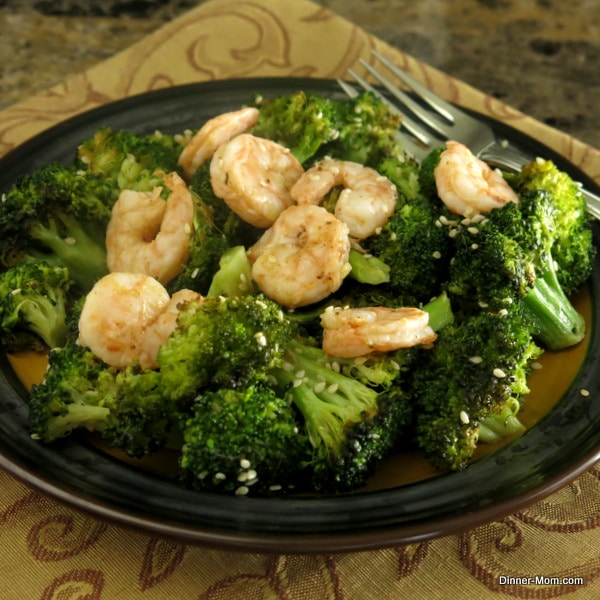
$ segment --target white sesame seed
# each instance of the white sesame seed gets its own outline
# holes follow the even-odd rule
[[[257,477],[257,473],[255,470],[251,469],[247,471],[247,479],[249,480],[253,480],[253,481],[258,479]]]
[[[506,377],[506,373],[501,369],[499,368],[495,368],[493,371],[493,375],[498,378],[502,378]]]
[[[192,271],[191,276],[192,278],[196,278],[199,272],[199,270],[200,269],[196,268]]]
[[[299,387],[304,382],[300,379],[296,379],[292,382],[292,386],[295,388]]]
[[[581,389],[580,392],[581,396],[588,397],[590,396],[590,394],[589,390],[585,389]]]
[[[303,379],[305,376],[305,372],[304,370],[300,370],[295,373],[295,377],[299,379]]]
[[[242,496],[244,496],[248,494],[249,493],[249,489],[247,486],[243,485],[244,486],[241,486],[235,490],[235,495]]]
[[[74,246],[76,243],[76,242],[75,238],[71,237],[68,237],[64,239],[65,244],[70,246]]]
[[[483,362],[483,358],[480,356],[473,356],[469,358],[469,361],[474,364],[480,364]]]
[[[460,419],[463,424],[467,425],[470,421],[468,414],[463,410],[461,410],[459,414]]]
[[[221,472],[219,472],[215,474],[214,478],[218,480],[224,480],[226,479],[226,475],[223,473]]]
[[[435,259],[439,259],[443,256],[442,255],[440,251],[435,251],[432,253],[432,257]]]
[[[249,460],[245,458],[240,460],[240,467],[243,469],[249,469],[251,465],[250,461]]]
[[[313,391],[318,394],[319,393],[320,393],[325,389],[326,385],[326,383],[324,382],[319,382],[313,387]]]
[[[476,250],[479,248],[479,245],[475,243],[474,243],[471,245],[471,249]]]
[[[470,226],[472,227],[468,227],[467,230],[469,233],[474,235],[479,233],[479,229],[476,227]]]
[[[256,340],[259,345],[264,347],[267,345],[267,341],[266,337],[263,332],[257,332],[254,336]]]
[[[535,370],[539,370],[543,368],[543,364],[537,361],[535,361],[531,363],[531,368]]]
[[[269,486],[269,491],[280,491],[282,488],[282,486],[278,484],[274,484],[274,485]]]
[[[336,393],[338,389],[338,384],[331,384],[327,389],[328,392],[332,394]]]

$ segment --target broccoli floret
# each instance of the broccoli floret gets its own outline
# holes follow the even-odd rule
[[[181,406],[168,400],[163,391],[160,372],[151,370],[144,371],[135,365],[119,370],[108,366],[87,349],[73,342],[68,342],[64,347],[53,350],[49,355],[49,365],[44,380],[32,388],[29,403],[31,432],[35,437],[49,443],[71,434],[74,430],[85,430],[100,433],[104,442],[134,457],[140,457],[158,450],[166,444],[170,430],[176,423]]]
[[[579,288],[591,275],[596,251],[592,238],[591,221],[586,209],[585,200],[579,185],[566,173],[559,170],[552,161],[539,159],[521,168],[521,172],[513,177],[510,181],[520,195],[525,195],[529,192],[546,192],[549,198],[550,209],[547,215],[552,241],[551,251],[553,261],[557,264],[556,273],[559,282],[565,293],[569,295]]]
[[[340,124],[339,105],[335,102],[320,95],[299,91],[289,95],[270,98],[257,97],[255,104],[259,111],[258,120],[252,131],[254,135],[271,139],[287,147],[301,164],[314,157],[322,146],[338,137]]]
[[[517,416],[523,399],[529,391],[527,381],[532,362],[543,353],[533,340],[528,320],[520,306],[516,304],[500,312],[480,312],[462,320],[458,320],[439,331],[438,338],[429,352],[421,355],[419,368],[414,370],[411,391],[416,407],[416,441],[430,463],[440,469],[460,470],[470,462],[479,440],[495,441],[499,438],[521,433],[524,429]]]
[[[511,202],[501,208],[492,210],[481,220],[465,226],[458,225],[454,232],[456,251],[453,257],[447,289],[451,297],[458,298],[467,305],[484,305],[498,311],[511,303],[522,303],[531,318],[535,334],[542,344],[549,349],[559,349],[573,345],[582,340],[585,334],[585,321],[569,300],[558,280],[553,254],[553,244],[557,234],[554,229],[554,204],[546,191],[528,191],[521,194],[518,203]]]
[[[437,197],[437,184],[436,184],[434,172],[440,161],[440,156],[445,149],[444,147],[440,147],[433,150],[422,160],[418,174],[418,180],[421,191],[425,197],[433,199]]]
[[[306,434],[312,447],[312,453],[305,466],[310,473],[307,477],[313,490],[320,492],[344,492],[362,486],[379,461],[396,447],[412,418],[412,406],[406,401],[400,385],[380,385],[381,368],[376,368],[371,372],[378,377],[370,385],[363,379],[371,373],[365,368],[356,377],[338,372],[333,367],[332,360],[319,348],[299,339],[294,339],[286,348],[284,366],[269,371],[301,414]],[[388,374],[394,369],[385,369]]]
[[[450,239],[446,230],[440,223],[440,207],[420,193],[417,167],[413,164],[389,158],[382,166],[381,173],[389,178],[396,186],[399,192],[396,210],[379,233],[363,241],[363,246],[367,252],[388,266],[390,270],[388,287],[391,295],[400,298],[400,302],[409,305],[415,305],[426,301],[440,293],[440,284],[445,278],[449,262]]]
[[[86,291],[107,272],[104,235],[117,195],[113,187],[101,177],[54,163],[38,169],[16,181],[6,193],[0,206],[0,257],[2,265],[9,268],[24,260],[43,259],[53,266],[68,268],[70,276],[81,291]]]
[[[391,111],[387,105],[370,92],[364,92],[355,98],[339,103],[340,118],[339,135],[326,148],[327,153],[336,158],[359,163],[379,171],[381,163],[388,158],[402,156],[403,152],[397,137],[397,132],[400,126],[401,118],[398,114]]]
[[[305,437],[299,430],[299,424],[294,410],[290,403],[278,396],[265,379],[250,384],[240,389],[222,388],[202,393],[194,401],[191,411],[182,424],[184,440],[180,461],[184,479],[189,486],[199,489],[241,494],[266,494],[284,491],[291,485],[296,484],[302,462],[307,458],[309,446]]]
[[[279,363],[288,340],[292,335],[294,328],[292,324],[284,315],[279,305],[260,294],[226,297],[212,297],[189,302],[181,308],[177,329],[159,350],[157,361],[168,394],[175,399],[192,398],[204,387],[221,387],[236,388],[244,386],[261,372]]]
[[[353,99],[338,101],[326,98],[318,94],[311,94],[300,91],[287,96],[257,99],[255,104],[259,109],[259,119],[251,133],[276,141],[289,148],[300,162],[306,165],[328,155],[339,159],[357,162],[374,168],[386,157],[402,153],[397,141],[396,134],[401,119],[371,93],[365,92]]]
[[[49,348],[61,346],[66,342],[68,331],[66,320],[71,283],[67,269],[63,267],[53,267],[44,262],[34,261],[21,263],[5,271],[0,274],[0,318],[1,328],[0,338],[5,349],[9,351],[41,350],[39,340]]]
[[[109,127],[102,127],[97,130],[92,137],[81,143],[77,150],[76,165],[80,168],[101,176],[116,184],[119,189],[134,189],[140,191],[149,191],[160,184],[155,178],[155,171],[180,171],[177,162],[183,146],[175,136],[156,133],[143,135],[124,130],[116,130]]]

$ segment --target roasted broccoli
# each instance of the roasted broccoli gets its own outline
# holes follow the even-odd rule
[[[379,233],[364,240],[362,245],[366,251],[389,267],[389,282],[385,284],[389,289],[390,295],[397,297],[401,303],[408,305],[418,305],[439,294],[446,275],[450,258],[450,241],[447,230],[441,226],[440,217],[444,218],[439,205],[421,193],[418,180],[418,168],[412,163],[393,158],[383,161],[381,172],[393,182],[398,190],[397,209]]]
[[[469,463],[479,441],[493,441],[521,433],[524,429],[517,416],[523,399],[528,392],[527,380],[533,361],[540,356],[542,351],[532,338],[530,322],[518,303],[498,312],[481,311],[465,319],[458,320],[439,331],[438,338],[429,352],[421,355],[419,368],[414,370],[410,394],[416,407],[416,442],[430,463],[440,469],[460,470]]]
[[[178,403],[170,401],[163,392],[160,372],[151,370],[142,371],[135,365],[121,370],[110,367],[94,356],[90,350],[73,342],[68,342],[64,347],[53,350],[49,355],[49,366],[43,382],[33,387],[29,402],[31,434],[48,443],[68,435],[75,430],[84,430],[100,432],[105,443],[121,450],[133,457],[141,457],[156,451],[166,444],[172,427],[176,424],[181,407]]]
[[[92,137],[82,142],[78,148],[75,162],[77,167],[103,177],[110,181],[120,189],[132,189],[142,191],[148,191],[161,183],[155,176],[156,171],[179,171],[178,159],[183,147],[176,136],[157,133],[143,135],[124,130],[102,127],[97,130]]]
[[[279,305],[261,295],[243,295],[228,297],[210,297],[197,302],[188,302],[180,311],[177,329],[159,351],[157,361],[167,393],[175,399],[192,398],[202,389],[208,387],[221,387],[238,388],[255,379],[257,374],[278,363],[294,328],[292,322],[286,319]]]
[[[375,167],[386,157],[402,153],[395,135],[400,122],[399,117],[390,111],[386,104],[377,99],[373,94],[366,92],[351,100],[339,101],[326,98],[318,94],[311,94],[300,91],[290,95],[271,98],[259,97],[254,104],[259,108],[259,120],[251,132],[256,135],[274,140],[289,148],[299,161],[304,164],[309,163],[328,155],[338,159],[352,161]]]
[[[593,243],[590,217],[586,210],[585,201],[579,185],[565,171],[560,171],[552,161],[539,159],[523,167],[517,175],[510,177],[510,181],[520,195],[524,195],[528,192],[546,192],[550,206],[545,216],[549,221],[547,225],[552,242],[551,250],[552,258],[556,265],[556,274],[563,291],[568,295],[579,289],[592,273],[594,259],[597,251]]]
[[[193,488],[234,493],[241,495],[279,493],[297,484],[302,465],[309,453],[309,447],[305,435],[301,433],[298,418],[290,402],[279,396],[268,381],[263,378],[239,388],[220,388],[203,392],[196,397],[189,413],[185,417],[181,425],[184,439],[180,461],[183,479]]]
[[[3,266],[9,268],[25,260],[44,260],[52,266],[68,268],[70,278],[81,291],[89,290],[94,282],[107,273],[104,236],[106,227],[111,215],[111,210],[117,196],[113,187],[102,177],[53,163],[40,168],[21,178],[6,192],[0,205],[0,259]]]
[[[306,466],[310,471],[308,478],[312,489],[321,492],[344,492],[363,485],[378,461],[395,447],[412,418],[412,408],[405,398],[399,385],[380,386],[370,385],[351,375],[338,372],[333,368],[333,360],[319,348],[299,340],[293,340],[286,349],[284,365],[270,372],[302,415],[303,425],[313,450]]]
[[[66,341],[68,330],[66,321],[71,283],[67,269],[63,267],[53,267],[42,261],[29,261],[14,266],[0,274],[0,339],[4,348],[12,352],[27,350],[41,350],[43,346],[51,348],[63,345]]]
[[[321,147],[339,136],[340,120],[339,105],[333,101],[317,94],[307,93],[302,91],[298,91],[289,95],[267,98],[260,96],[255,99],[255,105],[259,110],[259,119],[252,131],[254,135],[271,139],[289,148],[299,162],[304,163],[315,156]]]
[[[559,349],[573,345],[582,340],[585,334],[584,318],[577,312],[558,281],[554,257],[554,241],[558,235],[553,216],[557,209],[552,197],[546,191],[527,191],[520,194],[518,203],[511,202],[501,208],[492,210],[482,219],[471,220],[467,225],[453,224],[455,249],[446,288],[448,293],[466,306],[486,306],[498,311],[513,303],[522,303],[530,317],[533,331],[542,344],[549,349]],[[588,237],[581,238],[573,237],[573,245],[583,248]]]

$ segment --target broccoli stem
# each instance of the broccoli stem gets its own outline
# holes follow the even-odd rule
[[[499,414],[491,414],[480,421],[478,434],[479,436],[479,441],[486,443],[497,443],[508,437],[517,435],[523,433],[526,428],[519,419],[517,414],[520,409],[520,402],[516,399],[511,399]]]
[[[62,305],[58,307],[48,299],[38,295],[34,301],[30,299],[25,299],[23,303],[22,309],[31,330],[38,335],[51,348],[62,346],[66,342],[68,329],[65,319],[65,309]]]
[[[533,321],[535,334],[546,347],[551,350],[559,350],[577,344],[584,338],[586,325],[583,317],[575,308],[564,292],[558,280],[554,267],[550,264],[543,276],[537,279],[524,298],[523,303],[528,314]]]
[[[452,310],[450,299],[446,293],[444,291],[428,303],[423,308],[423,310],[429,313],[429,325],[436,333],[454,321],[454,314]]]
[[[57,216],[68,232],[68,236],[61,236],[55,223],[51,222],[49,226],[45,227],[39,224],[31,230],[32,237],[39,241],[52,251],[63,262],[56,262],[56,266],[67,266],[70,276],[81,289],[87,291],[103,276],[107,273],[107,261],[105,248],[91,238],[75,218],[64,215]],[[36,258],[43,258],[52,264],[52,256],[43,254]]]
[[[371,255],[366,255],[356,250],[352,249],[349,256],[349,262],[351,266],[351,271],[349,276],[360,283],[364,283],[372,285],[377,285],[390,282],[390,267],[381,260]]]

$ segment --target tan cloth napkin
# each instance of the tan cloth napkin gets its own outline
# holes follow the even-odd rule
[[[23,485],[6,472],[0,470],[0,597],[5,600],[38,599],[218,599],[241,598],[380,600],[402,598],[548,598],[564,595],[575,599],[600,597],[600,467],[595,467],[550,497],[501,520],[462,533],[406,546],[351,554],[299,556],[238,553],[193,546],[97,520]],[[255,0],[248,2],[215,0],[201,5],[112,58],[51,89],[0,112],[0,156],[38,132],[81,111],[139,92],[186,83],[228,78],[268,76],[337,78],[375,47],[418,76],[444,97],[502,120],[546,143],[600,182],[600,152],[546,126],[392,48],[330,11],[304,0]],[[545,581],[524,581],[539,576]]]

